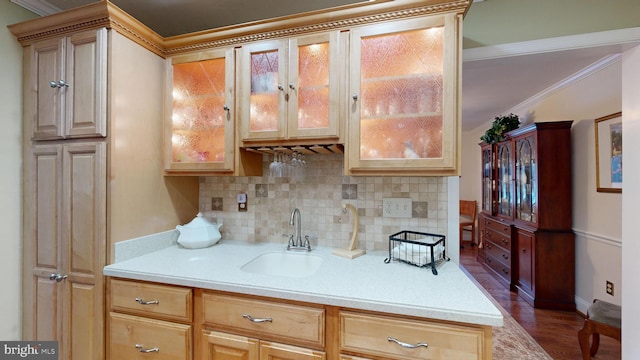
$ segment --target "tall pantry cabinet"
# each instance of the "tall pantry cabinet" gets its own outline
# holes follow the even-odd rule
[[[101,268],[113,261],[112,251],[114,242],[170,229],[192,217],[197,211],[197,178],[164,178],[160,152],[162,135],[163,58],[154,52],[150,41],[144,47],[133,40],[138,33],[151,34],[149,30],[105,1],[92,5],[10,26],[12,32],[24,48],[24,71],[23,94],[24,107],[23,142],[24,173],[23,238],[23,340],[58,340],[60,359],[105,359],[105,283]]]

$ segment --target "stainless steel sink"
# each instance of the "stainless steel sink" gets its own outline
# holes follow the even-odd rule
[[[241,268],[242,271],[267,275],[280,276],[298,278],[310,276],[315,273],[323,262],[322,257],[306,253],[274,252],[269,252],[260,255],[245,264]]]

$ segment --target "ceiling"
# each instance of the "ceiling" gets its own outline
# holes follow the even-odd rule
[[[618,54],[640,42],[640,34],[630,41],[627,35],[618,40],[615,36],[604,41],[600,39],[591,41],[589,36],[585,35],[552,42],[538,41],[486,48],[464,50],[463,56],[462,95],[462,125],[464,132],[486,126],[495,116],[507,113],[515,106],[612,54]],[[358,3],[365,0],[157,0],[110,0],[116,5],[164,37],[248,22]],[[44,15],[91,3],[97,0],[10,0],[15,3],[39,14]]]

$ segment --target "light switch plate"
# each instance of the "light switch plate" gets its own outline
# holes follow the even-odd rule
[[[412,218],[412,199],[408,198],[383,198],[383,217]]]

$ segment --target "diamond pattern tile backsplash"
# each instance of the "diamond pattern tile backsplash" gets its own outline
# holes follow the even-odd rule
[[[343,175],[343,159],[341,155],[315,155],[306,157],[307,164],[305,180],[295,181],[285,177],[200,177],[199,210],[210,220],[223,223],[221,230],[223,239],[256,242],[279,242],[286,244],[288,239],[282,235],[295,233],[295,227],[289,225],[291,210],[297,207],[301,213],[302,236],[309,234],[312,246],[336,247],[348,247],[354,222],[351,213],[343,210],[343,204],[352,204],[358,209],[359,221],[358,239],[359,247],[369,250],[388,250],[388,236],[403,230],[410,230],[447,235],[447,179],[443,177],[390,177],[386,176],[354,177]],[[412,198],[412,218],[382,217],[382,198]],[[247,193],[248,211],[239,213],[237,203],[238,193]],[[269,174],[268,168],[271,157],[265,156],[263,162],[263,174]]]

